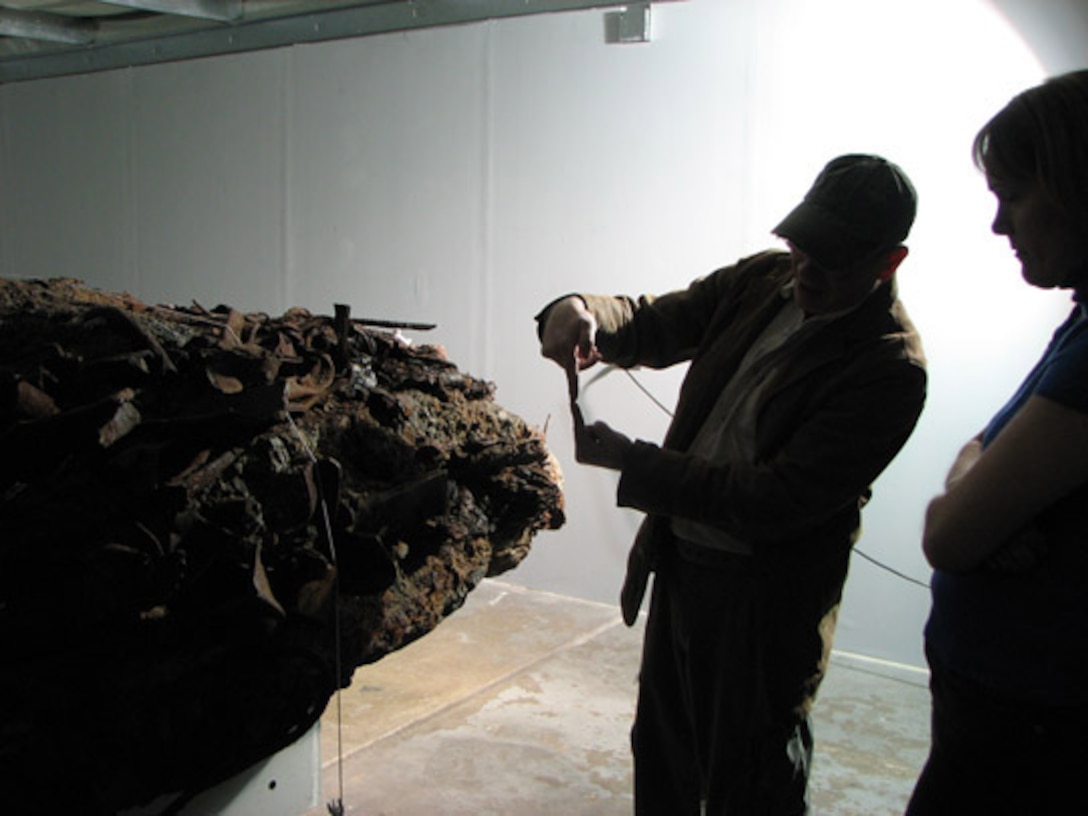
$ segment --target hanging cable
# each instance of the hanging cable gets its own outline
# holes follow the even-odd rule
[[[906,581],[928,590],[930,588],[929,584],[915,578],[899,571],[877,560],[855,546],[852,550],[864,559],[881,568]]]
[[[648,390],[629,370],[624,370],[631,381],[635,384],[638,389],[671,418],[673,417],[673,413]]]
[[[339,609],[339,568],[326,494],[322,482],[318,460],[313,450],[293,419],[286,405],[286,392],[284,413],[291,428],[312,465],[319,504],[322,515],[322,521],[329,547],[330,559],[334,570],[333,583],[334,667],[336,688],[335,692],[338,793],[337,798],[328,802],[327,807],[330,816],[344,816],[343,796],[344,792],[342,729],[342,705],[340,684],[342,673],[340,616]]]

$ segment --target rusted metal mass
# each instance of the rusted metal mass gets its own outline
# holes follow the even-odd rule
[[[438,347],[406,344],[399,335],[351,320],[346,306],[330,318],[294,308],[278,318],[221,308],[148,306],[127,295],[96,291],[68,278],[45,281],[0,281],[0,638],[9,657],[3,689],[6,729],[0,732],[0,773],[22,773],[54,717],[79,741],[64,757],[105,814],[167,791],[205,787],[288,744],[317,719],[335,688],[349,684],[353,670],[427,633],[458,607],[481,578],[513,569],[527,554],[534,534],[564,523],[561,477],[540,431],[497,405],[492,385],[461,372]],[[63,695],[78,710],[58,712],[46,702],[74,669],[85,679],[86,694]],[[80,813],[96,813],[83,799]]]

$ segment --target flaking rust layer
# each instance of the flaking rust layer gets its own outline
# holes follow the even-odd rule
[[[482,578],[509,571],[525,558],[536,533],[564,523],[561,475],[540,431],[498,405],[492,385],[461,372],[437,346],[410,344],[397,332],[352,319],[344,306],[328,317],[295,308],[278,317],[220,308],[149,306],[130,296],[94,290],[71,278],[43,281],[0,281],[0,637],[9,661],[2,690],[7,724],[0,733],[0,773],[32,779],[36,762],[63,762],[81,783],[80,813],[106,813],[172,791],[203,789],[291,742],[319,717],[334,689],[348,685],[354,670],[424,635],[458,607]],[[53,727],[75,737],[57,746]]]

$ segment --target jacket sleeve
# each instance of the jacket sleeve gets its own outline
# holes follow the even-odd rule
[[[797,394],[781,393],[767,410],[796,411],[780,425],[790,430],[780,439],[772,440],[751,465],[715,465],[703,457],[638,441],[626,456],[618,488],[618,504],[651,513],[682,518],[713,526],[754,545],[786,541],[834,520],[852,507],[855,513],[868,494],[869,486],[897,454],[913,430],[924,403],[926,377],[923,364],[906,356],[883,354],[887,359],[858,361],[833,375],[817,372],[824,380],[817,389],[800,382]]]
[[[662,368],[691,359],[701,343],[718,308],[729,297],[737,279],[737,266],[729,266],[695,280],[687,288],[659,296],[645,295],[635,298],[623,296],[581,295],[598,323],[596,343],[604,361],[625,368],[640,366]]]

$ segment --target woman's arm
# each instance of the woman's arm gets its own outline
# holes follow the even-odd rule
[[[1035,518],[1038,514],[1088,480],[1088,415],[1043,397],[1033,395],[988,448],[980,453],[972,466],[956,471],[962,460],[971,456],[968,443],[950,474],[946,492],[932,500],[927,509],[922,547],[931,566],[950,572],[966,572],[979,566]]]
[[[945,482],[945,491],[949,490],[965,476],[977,462],[981,455],[983,449],[982,444],[982,433],[978,433],[962,447],[948,473]]]

